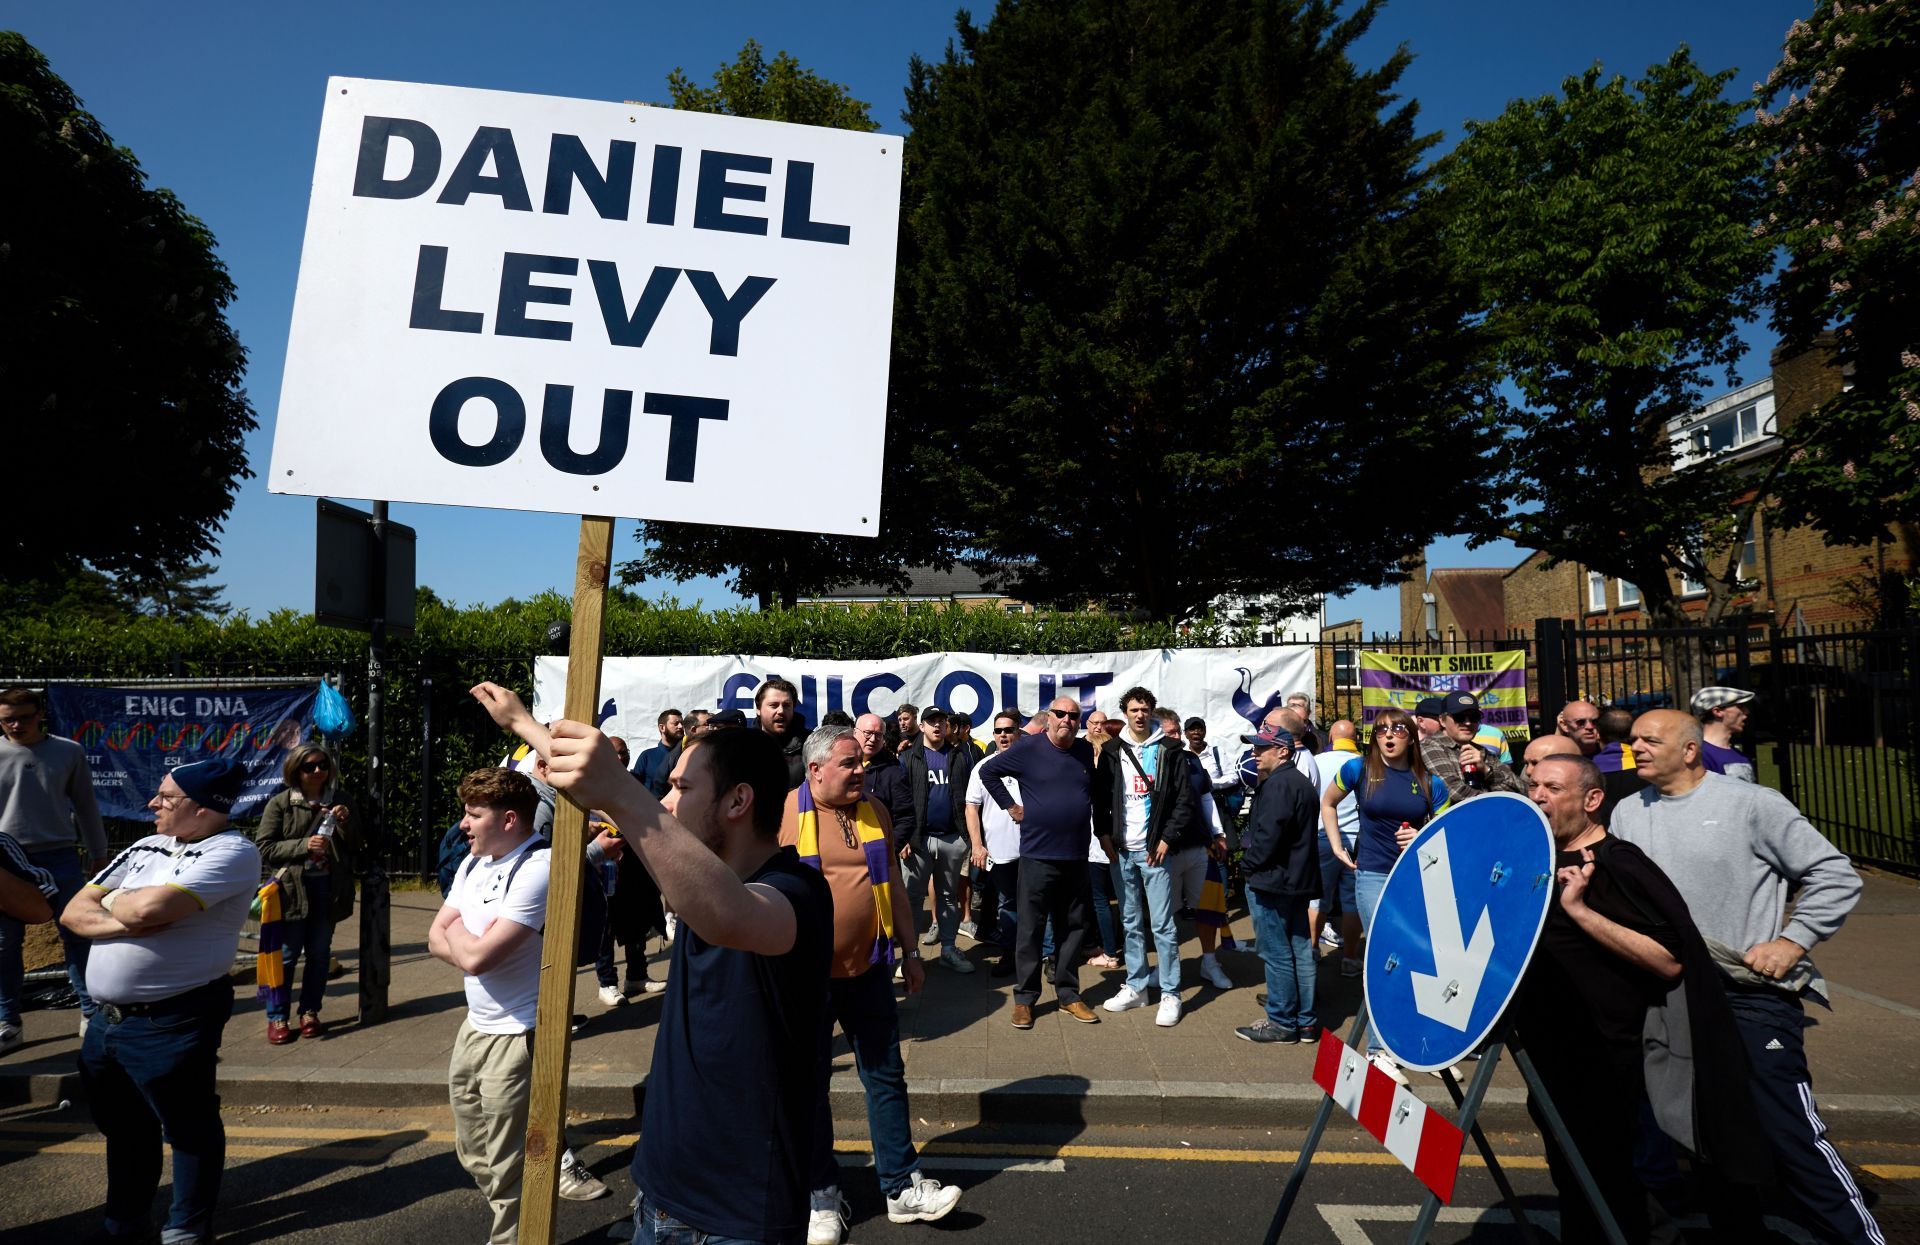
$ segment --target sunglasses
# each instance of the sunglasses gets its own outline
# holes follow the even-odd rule
[[[1049,710],[1055,718],[1070,721],[1076,721],[1080,718],[1080,714],[1075,711],[1065,711],[1055,708]]]
[[[992,733],[996,735],[1001,734],[1010,734],[1017,733],[1017,728],[1013,727],[997,727],[993,729]]]
[[[306,773],[316,773],[329,772],[332,768],[329,762],[319,760],[313,760],[300,765],[300,771]]]
[[[1597,726],[1597,718],[1571,718],[1566,720],[1568,726],[1576,728],[1591,727]]]
[[[1373,732],[1378,735],[1402,736],[1410,734],[1408,726],[1402,723],[1394,723],[1388,724],[1384,723],[1373,726]]]

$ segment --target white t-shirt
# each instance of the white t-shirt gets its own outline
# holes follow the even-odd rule
[[[1313,756],[1313,775],[1323,798],[1345,764],[1363,754],[1334,749]],[[1358,830],[1360,797],[1355,795],[1341,801],[1338,806],[1337,825],[1349,854],[1353,852]]]
[[[976,764],[970,770],[964,802],[980,809],[983,838],[991,864],[1009,863],[1019,858],[1019,827],[1007,812],[987,798],[981,774],[981,766]],[[1017,778],[1008,777],[1001,780],[1016,805],[1021,801]]]
[[[151,1002],[169,998],[226,976],[233,966],[240,934],[261,881],[261,858],[255,845],[244,835],[230,829],[190,843],[159,834],[148,835],[120,853],[90,884],[103,890],[127,890],[166,885],[189,893],[200,907],[165,928],[147,935],[100,938],[91,943],[86,972],[87,991],[96,1001],[120,1004]]]
[[[498,966],[483,974],[463,977],[471,1025],[477,1031],[494,1034],[513,1034],[531,1031],[535,1024],[542,952],[541,930],[545,921],[550,855],[546,841],[531,835],[524,844],[499,857],[470,857],[457,876],[445,903],[459,911],[466,932],[479,938],[496,919],[512,920],[533,930]],[[514,866],[521,856],[531,852],[516,872]]]
[[[1116,760],[1121,768],[1121,787],[1123,798],[1124,828],[1123,850],[1130,852],[1144,850],[1148,831],[1152,780],[1158,769],[1160,747],[1165,746],[1165,736],[1157,731],[1152,737],[1142,743],[1134,743],[1125,732],[1107,747],[1118,747],[1124,742],[1127,746],[1116,753]]]

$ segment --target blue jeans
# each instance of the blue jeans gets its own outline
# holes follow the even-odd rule
[[[1286,1029],[1315,1031],[1318,1027],[1315,1005],[1317,960],[1309,931],[1307,899],[1277,896],[1248,888],[1247,897],[1260,955],[1265,965],[1268,1019]]]
[[[1111,954],[1120,944],[1110,905],[1118,894],[1111,865],[1091,861],[1088,867],[1092,907],[1101,949]]]
[[[58,919],[67,904],[83,887],[87,880],[76,851],[71,847],[26,851],[30,862],[51,872],[58,889],[52,904],[56,926],[64,948],[67,974],[85,1016],[91,1017],[95,1009],[85,987],[85,970],[90,942],[58,925]],[[19,1024],[21,1019],[21,1003],[24,992],[24,965],[23,954],[25,923],[10,917],[0,916],[0,1023]]]
[[[684,1223],[653,1204],[643,1195],[634,1213],[632,1245],[767,1245],[765,1243],[707,1233]]]
[[[1323,830],[1317,834],[1318,862],[1322,885],[1320,898],[1309,905],[1319,912],[1323,920],[1330,922],[1342,914],[1358,911],[1355,889],[1355,872],[1342,865],[1334,855],[1331,844]],[[1344,845],[1350,858],[1354,849],[1352,841],[1346,841]]]
[[[1374,918],[1388,875],[1384,872],[1373,872],[1360,870],[1355,872],[1354,879],[1355,898],[1364,930],[1370,934]],[[1369,1017],[1365,1048],[1368,1054],[1384,1049],[1376,1036],[1376,1030]]]
[[[1121,852],[1122,905],[1125,935],[1126,984],[1138,993],[1146,991],[1149,978],[1146,957],[1149,926],[1159,963],[1161,991],[1177,995],[1181,987],[1178,939],[1174,921],[1172,875],[1165,867],[1149,864],[1146,850]]]
[[[79,1071],[92,1116],[107,1142],[106,1228],[115,1234],[145,1229],[162,1173],[164,1140],[173,1154],[172,1205],[161,1239],[168,1245],[213,1239],[212,1223],[225,1157],[225,1133],[220,1119],[215,1070],[222,1033],[235,1005],[232,987],[224,977],[163,1004],[157,1015],[127,1017],[115,1025],[102,1013],[90,1022],[79,1054]]]
[[[332,877],[330,873],[307,872],[303,878],[307,916],[301,919],[284,921],[282,956],[290,992],[303,953],[306,960],[305,974],[300,979],[297,1009],[300,1014],[319,1013],[323,1001],[331,958],[331,942],[335,927],[331,909]],[[269,1007],[268,1019],[284,1023],[289,1019],[285,1008]]]
[[[833,1156],[829,1086],[832,1021],[837,1020],[850,1045],[865,1092],[873,1157],[882,1192],[893,1197],[906,1188],[920,1161],[911,1139],[906,1082],[890,966],[878,964],[856,977],[829,980],[830,1019],[821,1039],[820,1085],[815,1114],[812,1190],[818,1191],[839,1186],[838,1166]]]

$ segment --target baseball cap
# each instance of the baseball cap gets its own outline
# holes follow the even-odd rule
[[[1291,749],[1295,747],[1295,738],[1289,730],[1280,727],[1268,728],[1256,734],[1248,734],[1240,736],[1241,741],[1256,748],[1283,746]]]
[[[214,758],[177,767],[169,774],[185,796],[204,808],[221,813],[230,813],[247,780],[246,769],[228,758]]]
[[[709,729],[722,728],[744,728],[747,724],[746,714],[741,710],[737,709],[729,709],[716,712],[709,716],[707,724]]]
[[[1424,697],[1417,703],[1413,716],[1417,717],[1438,718],[1443,711],[1443,697]]]
[[[1756,694],[1749,690],[1720,686],[1701,688],[1691,698],[1690,707],[1696,714],[1730,706],[1747,703],[1756,699]]]
[[[1455,691],[1447,695],[1441,703],[1440,714],[1457,718],[1470,714],[1477,715],[1481,712],[1480,702],[1476,696],[1468,692]]]

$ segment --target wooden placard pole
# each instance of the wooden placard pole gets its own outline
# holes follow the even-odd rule
[[[575,971],[574,959],[579,927],[587,811],[564,795],[556,802],[540,984],[537,1006],[519,1233],[522,1245],[551,1245],[555,1238],[559,1161],[566,1144],[564,1131]],[[605,593],[608,584],[613,519],[586,515],[581,522],[571,626],[571,637],[563,717],[592,724],[599,693]]]

